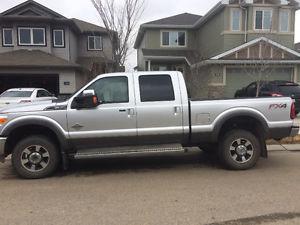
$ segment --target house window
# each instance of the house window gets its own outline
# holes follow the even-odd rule
[[[102,50],[102,40],[101,36],[88,36],[88,50]]]
[[[13,46],[13,29],[9,28],[3,28],[3,37],[2,35],[3,41],[3,46]]]
[[[162,46],[173,47],[185,47],[186,45],[186,32],[184,31],[163,31],[161,34],[161,44]]]
[[[65,47],[65,43],[63,42],[65,42],[64,37],[64,30],[53,30],[53,46],[56,47]]]
[[[272,10],[268,9],[268,10],[263,9],[265,10],[256,10],[255,13],[255,29],[258,30],[270,30],[272,27]]]
[[[45,30],[45,28],[18,28],[18,33],[19,45],[29,45],[44,46],[46,45]]]
[[[289,22],[290,14],[288,10],[280,10],[279,17],[279,28],[280,32],[288,32],[289,30]]]
[[[232,9],[231,14],[231,30],[234,31],[240,31],[241,29],[241,20],[242,20],[241,18],[242,14],[240,9]]]

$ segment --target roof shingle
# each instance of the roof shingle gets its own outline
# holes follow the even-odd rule
[[[81,66],[63,59],[41,51],[39,50],[15,50],[17,51],[8,52],[0,54],[0,67],[58,67],[63,68],[78,68]]]
[[[184,14],[179,14],[174,16],[168,17],[161,19],[153,21],[144,24],[151,25],[192,25],[196,23],[202,16],[188,13],[182,13]]]

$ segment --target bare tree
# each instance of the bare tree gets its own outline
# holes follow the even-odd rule
[[[114,64],[112,70],[117,71],[124,67],[126,61],[128,57],[130,48],[133,44],[134,39],[134,32],[139,20],[144,12],[145,0],[106,0],[91,0],[94,6],[98,12],[101,19],[106,29],[112,45],[112,49]]]

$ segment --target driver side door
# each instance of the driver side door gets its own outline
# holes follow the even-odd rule
[[[72,109],[70,105],[69,107],[67,116],[69,133],[71,140],[77,149],[101,148],[107,147],[132,145],[136,140],[137,135],[136,120],[136,111],[135,106],[134,91],[131,87],[133,83],[133,80],[131,76],[121,75],[119,76],[104,76],[98,79],[84,90],[94,91],[97,96],[100,103],[96,108],[88,109]],[[83,95],[83,92],[78,94]]]

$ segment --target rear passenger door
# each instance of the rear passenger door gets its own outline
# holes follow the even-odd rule
[[[183,137],[183,126],[182,103],[178,78],[177,73],[167,74],[162,73],[160,74],[151,75],[143,74],[138,74],[135,78],[136,99],[137,121],[137,126],[138,140],[140,144],[153,144],[176,143],[180,143]]]

